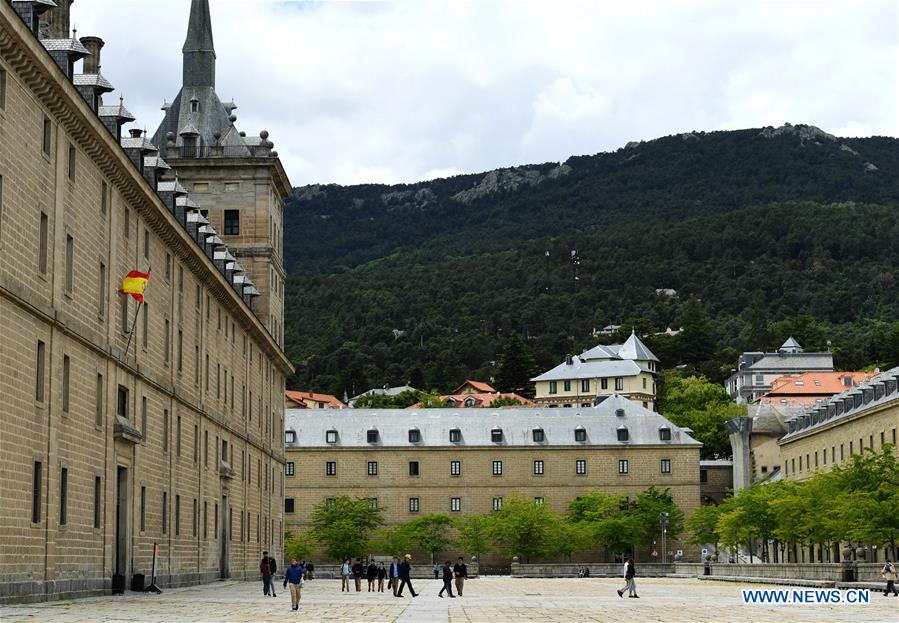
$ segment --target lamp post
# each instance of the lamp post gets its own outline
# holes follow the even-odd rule
[[[662,531],[662,562],[663,564],[667,563],[667,527],[669,524],[669,512],[660,512],[659,520]]]

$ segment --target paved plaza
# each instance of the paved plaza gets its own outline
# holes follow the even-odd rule
[[[414,581],[421,594],[416,598],[395,599],[390,593],[340,593],[338,580],[315,580],[306,584],[299,612],[291,612],[288,591],[279,592],[277,599],[261,595],[261,583],[229,582],[166,591],[161,595],[127,593],[123,596],[92,598],[32,605],[0,607],[0,622],[9,623],[25,621],[84,622],[138,621],[160,623],[222,621],[234,622],[293,621],[311,622],[370,623],[396,622],[405,623],[500,623],[516,621],[539,623],[578,622],[640,623],[647,622],[813,622],[896,621],[899,616],[899,598],[887,598],[873,592],[868,606],[743,606],[740,602],[740,584],[684,579],[638,578],[641,599],[619,599],[614,590],[622,583],[615,579],[514,579],[507,577],[487,577],[468,581],[463,598],[437,598],[440,582],[432,580]],[[751,588],[773,588],[754,584]]]

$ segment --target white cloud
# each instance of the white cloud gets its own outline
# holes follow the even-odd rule
[[[401,182],[525,163],[563,160],[569,156],[614,149],[628,142],[682,131],[722,129],[805,122],[843,135],[897,134],[897,5],[892,2],[602,2],[338,2],[310,3],[211,0],[217,56],[217,92],[239,104],[237,125],[251,135],[268,128],[293,183]],[[152,132],[161,118],[160,105],[177,94],[181,76],[181,53],[189,5],[187,0],[122,1],[80,0],[73,5],[73,22],[80,34],[104,37],[103,74],[125,94],[127,105]]]

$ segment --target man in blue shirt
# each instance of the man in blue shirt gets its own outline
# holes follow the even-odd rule
[[[304,567],[298,563],[297,559],[292,558],[290,566],[285,570],[284,581],[284,588],[289,586],[292,604],[292,610],[297,611],[301,595],[301,590],[304,580],[303,578],[305,571]]]

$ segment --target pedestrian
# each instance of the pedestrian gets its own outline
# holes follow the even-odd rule
[[[628,590],[629,593],[628,598],[637,598],[639,597],[636,592],[635,575],[635,564],[633,558],[629,558],[624,566],[624,577],[626,581],[625,587],[617,591],[619,597],[623,597],[624,590]]]
[[[881,576],[886,580],[886,584],[884,596],[888,596],[891,590],[894,596],[899,596],[899,593],[896,588],[895,583],[897,579],[897,572],[896,567],[888,558],[881,572]]]
[[[397,597],[403,597],[402,593],[405,586],[408,585],[412,598],[417,597],[417,594],[414,590],[411,580],[411,565],[409,561],[412,559],[411,554],[405,554],[404,559],[399,566],[399,574],[400,586],[397,592]]]
[[[451,598],[456,598],[452,591],[452,585],[453,571],[451,567],[451,561],[446,560],[442,568],[443,586],[438,595],[441,599],[445,590]]]
[[[350,559],[345,559],[340,568],[341,586],[341,592],[349,592],[349,576],[351,572],[350,569]]]
[[[372,558],[366,570],[366,577],[368,584],[368,592],[375,592],[375,581],[378,576],[378,569],[373,560]]]
[[[440,572],[440,568],[441,569],[439,564],[435,563],[432,570],[434,574],[434,579],[439,579]]]
[[[361,584],[362,578],[365,574],[364,567],[362,563],[361,558],[357,558],[355,562],[352,567],[352,573],[354,581],[355,587],[356,592],[362,592]]]
[[[277,596],[275,592],[276,588],[276,575],[278,568],[277,562],[275,558],[269,555],[268,560],[272,578],[271,581],[271,592],[273,597]]]
[[[269,561],[268,552],[263,552],[263,554],[259,569],[262,576],[264,595],[268,596],[273,592],[272,573]]]
[[[467,578],[467,567],[464,561],[464,558],[460,556],[457,563],[454,566],[454,572],[457,595],[461,597],[463,593],[463,589],[465,581]]]
[[[314,579],[314,564],[311,562],[309,562],[308,565],[305,565],[306,572],[305,575],[307,580],[311,580]]]
[[[398,557],[394,556],[389,569],[389,584],[392,589],[393,595],[397,596],[399,585],[399,571],[400,563]]]
[[[301,598],[301,590],[304,583],[304,574],[305,570],[303,566],[298,563],[297,559],[292,558],[290,566],[286,569],[283,584],[285,588],[289,585],[292,607],[294,611],[298,610],[299,602]]]
[[[377,568],[378,592],[384,592],[384,581],[387,575],[387,571],[382,561]]]

